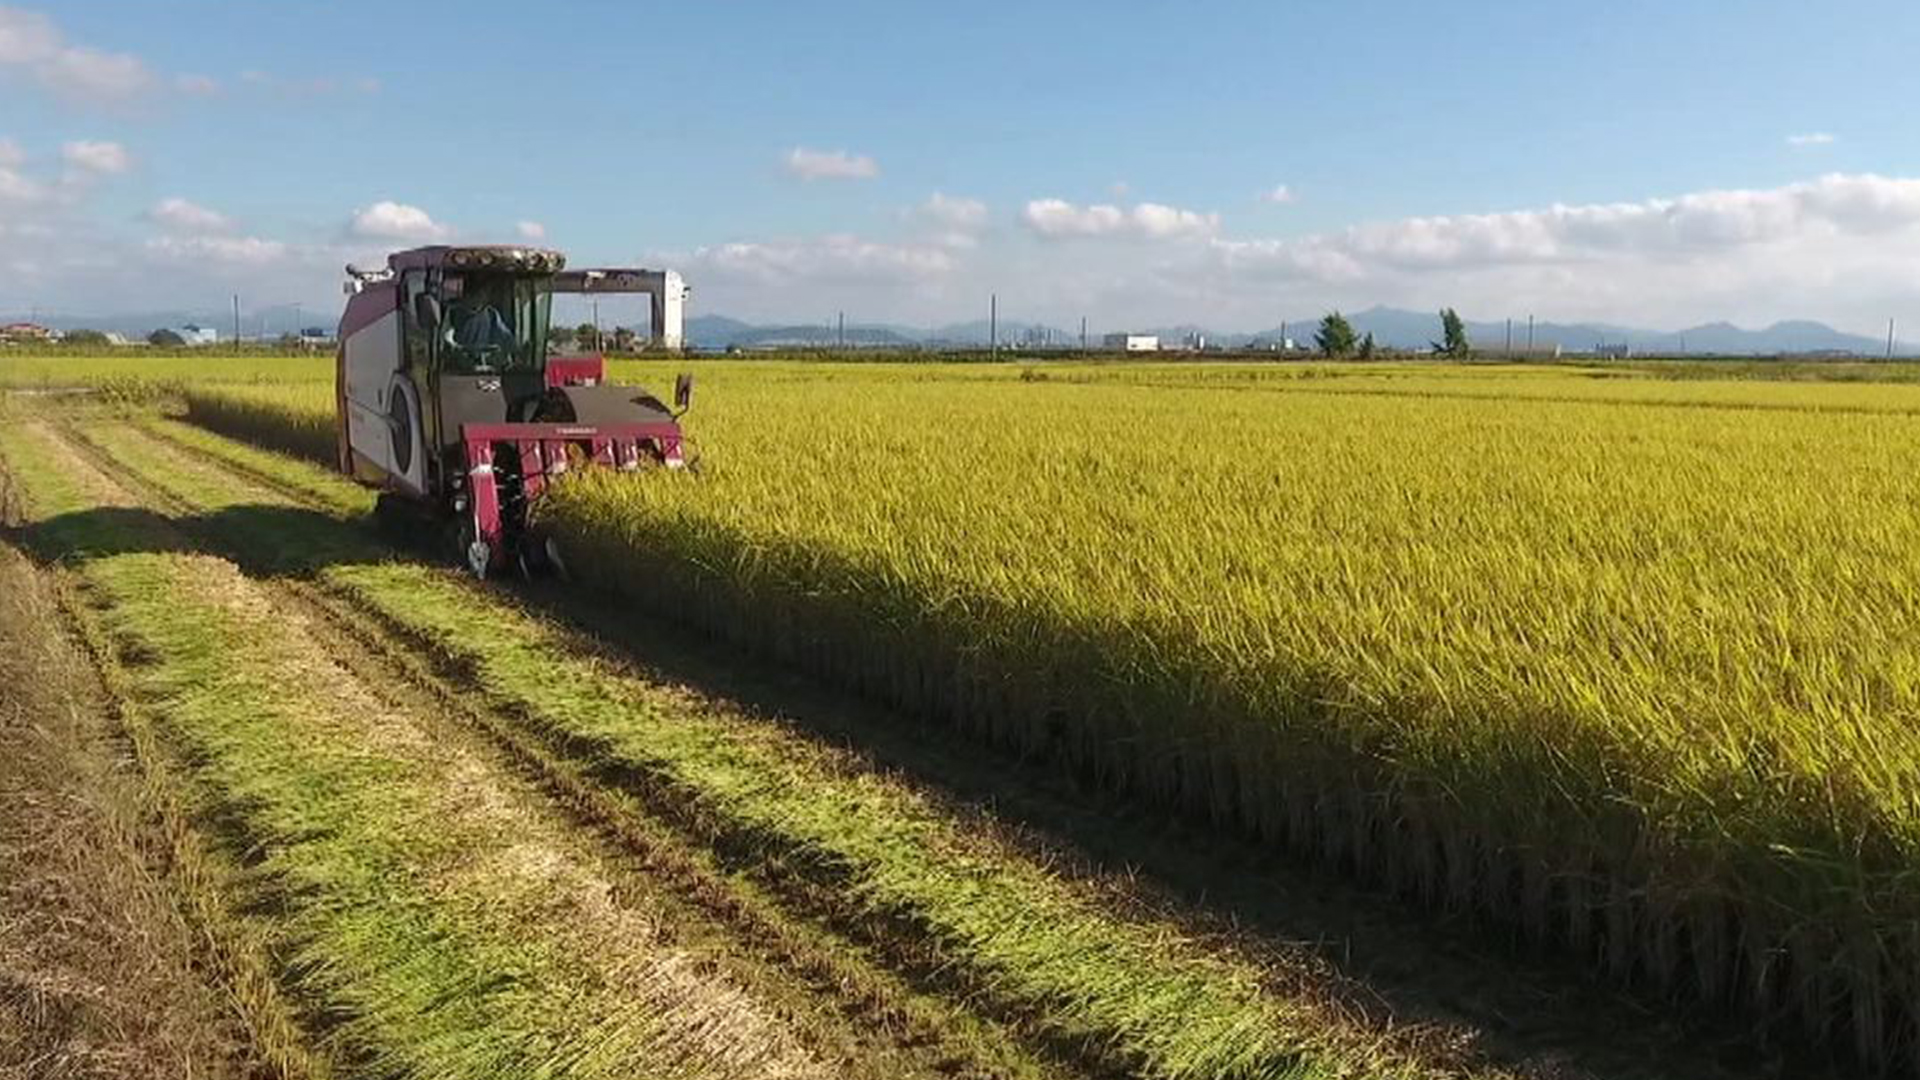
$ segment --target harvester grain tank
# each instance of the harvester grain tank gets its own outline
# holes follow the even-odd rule
[[[550,544],[530,534],[528,509],[548,485],[572,467],[681,469],[685,462],[680,418],[690,402],[691,378],[679,376],[672,409],[644,390],[607,384],[604,356],[549,356],[551,301],[556,293],[650,293],[656,342],[677,349],[684,287],[676,273],[636,269],[568,270],[560,252],[520,246],[431,246],[393,253],[381,270],[348,269],[347,302],[340,326],[336,384],[339,468],[354,479],[382,491],[380,512],[445,530],[460,562],[480,577],[510,566],[529,572],[552,556]]]

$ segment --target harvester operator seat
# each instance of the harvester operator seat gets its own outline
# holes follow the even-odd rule
[[[494,366],[504,360],[509,362],[519,347],[518,339],[498,309],[492,303],[484,303],[448,321],[445,341],[470,356],[476,366]]]

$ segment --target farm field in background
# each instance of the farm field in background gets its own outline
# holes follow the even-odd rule
[[[1418,908],[1509,931],[1661,995],[1704,999],[1749,1019],[1781,1016],[1874,1062],[1912,1053],[1920,962],[1920,723],[1920,499],[1910,483],[1920,386],[1843,379],[1695,378],[1660,367],[1128,363],[846,364],[616,361],[612,378],[662,388],[683,367],[701,379],[690,423],[700,474],[586,475],[559,486],[540,510],[582,583],[942,729],[1197,823],[1320,862]],[[1023,1022],[1028,1045],[1072,1044],[1074,1060],[1168,1076],[1488,1074],[1491,1066],[1372,1036],[1314,993],[1291,998],[1235,951],[1165,951],[1074,893],[906,797],[831,786],[835,766],[797,774],[789,802],[755,784],[788,750],[709,759],[703,743],[582,697],[542,697],[534,653],[476,647],[451,611],[479,611],[502,638],[563,654],[565,641],[443,574],[390,567],[344,520],[364,514],[365,496],[321,472],[176,425],[139,421],[9,438],[3,449],[45,528],[97,496],[32,479],[91,446],[189,530],[225,534],[243,571],[284,559],[336,601],[376,608],[397,637],[426,645],[567,753],[646,773],[699,804],[697,833],[827,860],[801,891],[857,891],[865,918],[904,919],[933,941],[934,962]],[[315,461],[331,456],[330,364],[241,358],[197,374],[120,360],[2,358],[0,385],[67,385],[152,377],[200,427]],[[181,644],[151,596],[191,594],[180,566],[107,559],[79,570],[115,632],[142,651]],[[250,789],[269,728],[196,728],[186,714],[169,721],[268,837],[302,814],[295,789]],[[549,942],[507,962],[571,985],[593,943]],[[481,915],[451,908],[449,971],[502,947]],[[355,1005],[401,1018],[364,1036],[381,1048],[433,1038],[399,996]],[[983,879],[948,883],[899,854],[918,845],[986,861]],[[377,965],[319,911],[305,933],[318,962]],[[451,765],[407,757],[412,797],[395,815],[428,814]],[[1105,970],[1040,930],[982,933],[993,911],[1019,911],[1119,966]],[[329,785],[371,782],[319,745],[286,753]],[[290,853],[289,882],[336,883],[330,849]],[[772,1033],[753,1046],[799,1075],[810,1036]],[[208,634],[247,635],[247,604],[209,596]],[[369,835],[381,858],[443,866],[446,854]],[[325,510],[326,523],[254,509],[286,499]],[[320,699],[320,728],[349,723],[350,703]],[[616,1027],[636,1047],[659,1033]]]

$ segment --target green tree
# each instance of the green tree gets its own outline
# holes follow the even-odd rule
[[[148,343],[155,347],[168,347],[177,348],[185,345],[185,340],[180,334],[170,329],[163,328],[153,331],[147,338]]]
[[[75,346],[94,347],[103,347],[110,344],[109,338],[104,332],[92,329],[77,329],[66,332],[63,339],[66,344]]]
[[[1471,346],[1466,333],[1464,322],[1450,306],[1440,313],[1442,323],[1443,337],[1442,341],[1430,343],[1435,352],[1457,359],[1465,359],[1471,355]]]
[[[575,329],[575,340],[579,348],[596,350],[600,348],[599,332],[593,323],[582,323]]]
[[[1370,360],[1374,358],[1376,349],[1374,335],[1369,331],[1363,336],[1358,349],[1358,358],[1362,360]]]
[[[577,332],[574,328],[556,325],[549,328],[548,343],[550,352],[559,353],[566,353],[575,348],[578,339]]]
[[[1323,318],[1315,336],[1316,344],[1323,355],[1330,358],[1343,357],[1352,353],[1356,344],[1356,335],[1352,326],[1339,311],[1333,311]]]

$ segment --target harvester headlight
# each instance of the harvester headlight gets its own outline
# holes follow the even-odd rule
[[[470,260],[469,253],[462,251],[456,251],[451,256],[451,261],[454,265],[461,266],[469,265]]]

